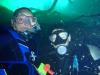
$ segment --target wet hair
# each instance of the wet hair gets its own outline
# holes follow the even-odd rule
[[[31,13],[33,12],[28,8],[26,7],[21,7],[23,8],[16,9],[14,13],[13,14],[12,20],[13,19],[14,21],[19,14],[20,13],[24,11],[27,11]]]

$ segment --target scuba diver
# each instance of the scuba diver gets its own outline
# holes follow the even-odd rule
[[[35,74],[35,70],[34,72],[35,67],[34,63],[36,60],[38,56],[38,50],[37,46],[38,38],[38,33],[41,29],[39,23],[37,22],[37,18],[33,16],[32,12],[29,8],[23,7],[21,8],[20,8],[15,11],[11,20],[11,23],[12,29],[9,29],[8,32],[10,33],[14,40],[17,44],[16,47],[17,45],[19,50],[20,49],[23,59],[24,60],[18,61],[17,60],[14,64],[15,64],[14,68],[12,67],[8,68],[7,71],[8,75],[38,75],[38,73]],[[27,64],[28,70],[29,68],[29,73],[28,73],[23,70],[22,70],[23,72],[21,73],[26,72],[23,74],[21,74],[20,67],[21,66],[17,67],[19,61],[21,65],[22,64]],[[14,53],[16,56],[20,56],[21,55],[16,53],[19,51],[15,48],[13,49],[11,49]],[[13,61],[10,60],[7,61],[11,61],[11,63],[14,61],[12,60]],[[7,63],[9,62],[4,62]],[[18,57],[17,59],[19,59]],[[12,65],[14,65],[12,64],[10,64]]]
[[[23,7],[24,8],[17,9],[13,15],[11,22],[12,23],[13,31],[9,31],[16,37],[14,33],[17,32],[17,33],[19,36],[20,37],[16,36],[19,38],[16,38],[18,42],[20,42],[26,44],[28,47],[29,45],[30,50],[33,51],[34,51],[34,52],[29,52],[34,54],[35,51],[36,54],[37,53],[36,46],[36,42],[38,37],[36,36],[38,36],[38,32],[41,30],[40,26],[37,21],[37,18],[33,16],[32,11],[30,9]],[[34,50],[33,49],[34,47]]]
[[[79,44],[79,43],[74,41],[72,36],[68,31],[67,33],[64,29],[58,28],[57,30],[57,28],[53,30],[52,31],[49,37],[49,39],[50,45],[44,57],[44,63],[46,63],[50,65],[52,70],[53,70],[54,74],[53,75],[97,75],[98,70],[96,66],[94,66],[94,61],[91,55],[87,46],[83,44]],[[49,74],[51,75],[53,74]]]

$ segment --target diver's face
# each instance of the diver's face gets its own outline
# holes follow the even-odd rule
[[[21,32],[27,31],[31,31],[33,27],[35,27],[36,22],[36,18],[33,17],[32,13],[31,13],[28,11],[24,11],[20,13],[19,13],[17,17],[16,18],[14,25],[15,25],[15,30]]]

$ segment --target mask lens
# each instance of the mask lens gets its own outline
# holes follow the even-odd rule
[[[64,40],[67,39],[68,33],[64,32],[60,32],[62,33],[59,33],[60,38]]]
[[[16,18],[16,20],[15,20],[17,24],[22,24],[23,23],[23,19],[21,18]]]
[[[25,25],[31,25],[31,17],[25,17],[23,21]]]
[[[54,34],[50,36],[50,40],[53,42],[55,42],[57,36],[55,35],[57,34]]]

